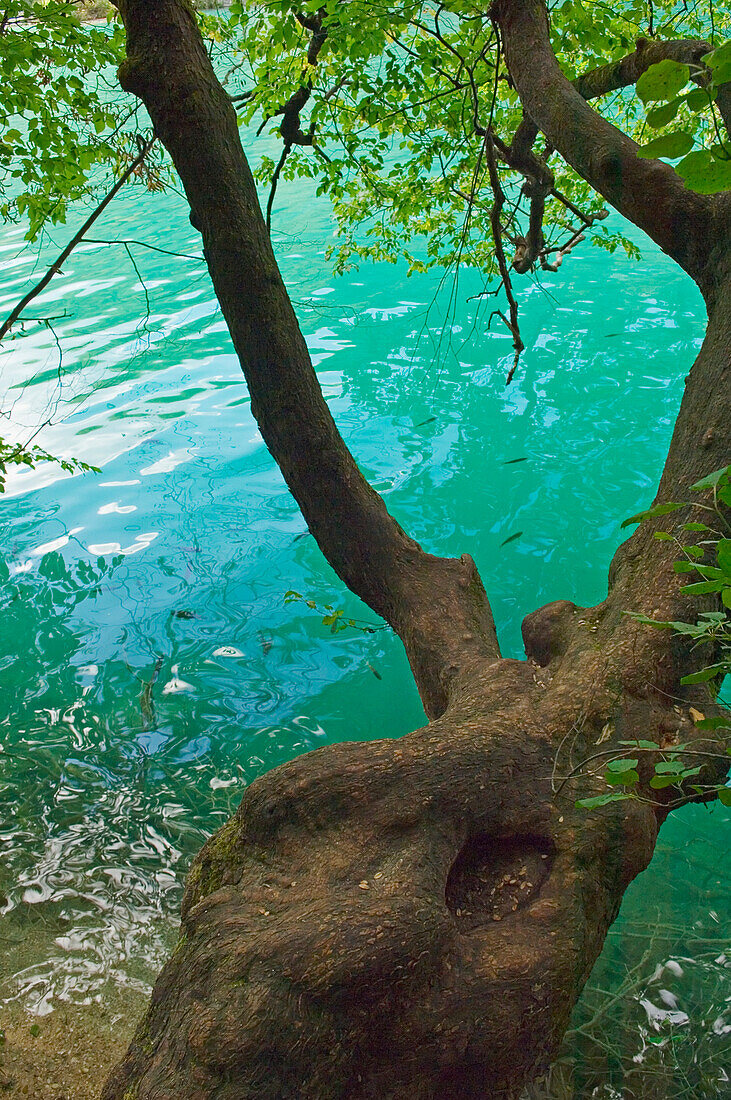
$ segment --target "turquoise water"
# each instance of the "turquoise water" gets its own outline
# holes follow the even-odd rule
[[[172,940],[184,873],[199,844],[233,811],[247,783],[282,760],[327,742],[404,733],[425,721],[400,644],[388,631],[331,633],[305,605],[283,601],[290,588],[374,624],[374,616],[343,588],[320,555],[256,430],[244,384],[180,197],[129,189],[94,229],[95,239],[136,241],[187,256],[180,259],[136,244],[84,244],[32,310],[32,316],[54,316],[53,331],[35,322],[1,351],[3,433],[25,438],[50,419],[37,440],[50,451],[98,464],[103,472],[66,478],[50,465],[12,477],[1,508],[0,617],[0,1002],[18,1002],[42,1016],[61,1003],[113,997],[115,987],[146,989]],[[646,241],[641,265],[585,245],[543,284],[521,283],[525,356],[510,388],[503,383],[513,353],[507,333],[485,325],[491,306],[472,297],[483,287],[477,274],[407,278],[400,266],[367,267],[335,282],[324,255],[333,235],[327,206],[299,183],[280,190],[274,231],[278,254],[328,401],[348,443],[398,519],[430,552],[473,555],[487,585],[505,653],[521,655],[519,622],[528,611],[556,597],[590,604],[604,597],[609,559],[621,539],[619,522],[653,496],[687,371],[704,333],[701,300],[689,280]],[[731,953],[728,948],[729,811],[685,809],[665,828],[653,867],[632,887],[577,1016],[571,1052],[592,1071],[596,1095],[721,1095],[730,1024]],[[2,230],[0,307],[4,314],[25,289],[36,263],[16,226]],[[611,1091],[638,1077],[667,1091]],[[45,244],[48,259],[74,228],[71,223]]]

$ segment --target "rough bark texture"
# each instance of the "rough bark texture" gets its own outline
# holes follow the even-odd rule
[[[143,98],[159,135],[173,156],[203,238],[212,279],[251,390],[254,414],[323,552],[349,586],[390,622],[405,644],[431,723],[400,740],[337,744],[294,760],[252,783],[233,819],[207,843],[193,865],[185,891],[180,942],[155,986],[150,1007],[126,1058],[108,1080],[103,1100],[227,1100],[512,1097],[551,1060],[629,881],[649,863],[665,808],[631,800],[591,813],[574,809],[575,798],[602,789],[600,764],[580,767],[592,754],[638,736],[664,747],[700,739],[689,705],[714,713],[706,687],[678,687],[693,658],[671,636],[642,627],[623,610],[676,619],[689,612],[672,569],[673,549],[645,523],[614,557],[607,600],[588,610],[563,600],[535,612],[524,621],[525,661],[501,659],[485,592],[471,560],[429,556],[401,530],[364,479],[340,437],[323,400],[268,240],[230,105],[215,79],[188,7],[180,0],[119,0],[129,39],[122,84]],[[660,492],[665,500],[682,496],[694,480],[731,460],[731,277],[720,261],[729,254],[728,203],[689,195],[666,166],[636,160],[633,143],[598,117],[561,75],[547,46],[545,11],[535,0],[503,0],[497,13],[513,78],[528,112],[568,161],[697,277],[709,303],[710,329],[688,381]],[[643,784],[653,772],[649,756],[640,764]]]

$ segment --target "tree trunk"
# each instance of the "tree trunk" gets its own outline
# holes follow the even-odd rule
[[[668,749],[682,741],[712,745],[695,727],[690,707],[717,714],[707,686],[679,687],[694,658],[671,635],[639,625],[625,609],[669,620],[690,613],[672,569],[673,545],[653,539],[654,524],[645,523],[614,557],[607,600],[587,610],[564,600],[539,609],[523,622],[527,660],[501,659],[486,595],[471,559],[432,558],[401,530],[359,472],[324,403],[268,241],[231,108],[213,74],[189,9],[182,0],[119,0],[128,35],[128,61],[120,75],[124,86],[142,96],[180,174],[203,238],[212,279],[252,393],[252,406],[264,436],[325,555],[349,586],[390,622],[405,643],[430,723],[400,740],[336,744],[307,754],[261,777],[248,789],[235,816],[203,847],[187,878],[179,943],[155,986],[149,1008],[125,1059],[107,1082],[102,1100],[331,1100],[513,1097],[551,1061],[628,884],[650,861],[668,792],[648,790],[654,757],[640,761],[641,790],[660,801],[619,801],[592,813],[574,808],[575,799],[603,790],[602,762],[588,758],[638,737]],[[708,333],[687,385],[661,488],[662,499],[683,499],[694,479],[731,461],[731,279],[719,263],[698,273],[711,309]],[[719,224],[716,205],[690,199],[702,235]],[[697,268],[701,245],[685,239],[681,257]],[[680,211],[681,200],[668,179],[664,191]],[[699,778],[713,781],[722,771],[710,763]],[[715,257],[729,254],[729,225]]]

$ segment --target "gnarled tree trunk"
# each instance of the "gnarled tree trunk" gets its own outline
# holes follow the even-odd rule
[[[550,1062],[629,882],[649,863],[665,807],[627,800],[591,813],[575,809],[574,799],[602,788],[595,768],[580,768],[570,781],[560,779],[593,754],[638,736],[663,748],[700,739],[689,705],[713,713],[706,687],[680,688],[679,679],[691,669],[689,652],[670,635],[645,628],[622,613],[628,609],[666,620],[688,613],[672,568],[673,549],[646,522],[614,557],[607,600],[590,609],[564,601],[538,609],[523,622],[527,660],[502,659],[487,598],[472,560],[433,558],[404,533],[360,473],[325,404],[270,246],[232,109],[210,66],[190,9],[183,0],[118,0],[128,33],[128,60],[120,73],[123,86],[141,96],[178,169],[203,240],[211,276],[246,376],[260,429],[324,554],[350,588],[389,622],[403,640],[430,723],[400,740],[337,744],[300,757],[252,783],[234,817],[203,847],[187,879],[179,944],[155,986],[149,1008],[125,1059],[108,1081],[103,1100],[200,1100],[372,1098],[512,1097]],[[731,256],[728,200],[690,195],[669,167],[636,158],[632,141],[600,118],[561,74],[549,46],[544,5],[537,0],[501,0],[495,10],[510,70],[532,124],[612,203],[651,235],[699,282],[709,307],[708,336],[689,376],[660,491],[660,499],[683,499],[694,480],[731,461]],[[650,756],[639,766],[645,786],[654,765]]]

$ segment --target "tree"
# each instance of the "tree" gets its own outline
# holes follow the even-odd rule
[[[689,604],[672,566],[674,551],[650,516],[613,559],[607,600],[590,609],[563,600],[532,612],[522,624],[527,661],[502,659],[486,593],[471,558],[443,559],[424,552],[392,519],[342,441],[323,399],[274,257],[230,100],[215,75],[191,8],[184,0],[118,0],[128,39],[119,81],[142,100],[183,182],[215,288],[246,377],[260,429],[325,556],[349,587],[390,624],[404,642],[429,723],[400,741],[338,744],[300,758],[253,783],[235,816],[201,851],[187,881],[180,943],[161,975],[129,1054],[105,1087],[104,1098],[362,1097],[515,1096],[551,1059],[628,883],[650,862],[658,828],[678,793],[649,787],[654,758],[682,742],[703,766],[687,797],[709,797],[724,773],[722,735],[697,724],[718,713],[712,682],[682,685],[698,657],[671,633],[652,630],[625,610],[668,622],[689,617]],[[707,42],[644,42],[622,59],[612,41],[608,66],[570,83],[556,59],[543,0],[499,0],[490,13],[456,2],[437,9],[489,33],[494,90],[509,78],[503,122],[523,108],[509,143],[497,131],[497,94],[485,121],[473,65],[461,72],[479,157],[493,189],[489,218],[517,356],[521,339],[503,238],[515,244],[514,271],[550,261],[544,226],[548,195],[570,212],[582,209],[557,183],[549,162],[555,149],[573,188],[582,180],[662,246],[699,285],[708,307],[708,334],[688,380],[657,498],[658,503],[687,499],[690,485],[731,460],[731,233],[729,196],[717,187],[727,145],[712,136],[728,117],[722,54],[706,66]],[[696,160],[685,166],[699,189],[690,191],[676,169],[641,154],[635,141],[596,113],[584,97],[633,84],[660,61],[693,74],[706,97]],[[320,135],[303,127],[300,113],[315,87],[312,71],[326,55],[323,32],[336,39],[356,6],[303,4],[293,17],[311,35],[304,78],[287,99],[271,99],[289,155],[293,146],[315,150]],[[575,801],[605,789],[596,768],[582,767],[562,786],[550,780],[600,751],[627,758],[627,741],[657,746],[638,762],[640,798],[613,800],[590,814]],[[519,173],[528,221],[522,234],[504,213],[503,171]],[[377,26],[376,41],[388,55],[391,24],[415,19],[416,5],[394,5]],[[672,80],[647,100],[687,111]],[[323,148],[323,174],[336,191],[338,175]],[[482,200],[476,186],[467,198],[471,214]],[[540,131],[551,151],[532,152]]]

